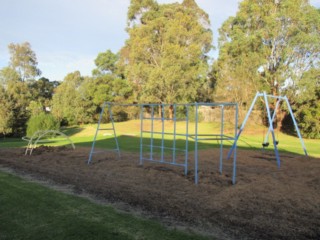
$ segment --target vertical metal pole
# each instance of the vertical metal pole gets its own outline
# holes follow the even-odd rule
[[[164,111],[164,107],[165,105],[161,103],[162,111],[161,110],[162,114],[162,118],[161,116],[162,124],[162,135],[161,150],[161,162],[164,162],[164,116],[165,118]]]
[[[264,92],[263,94],[264,98],[267,111],[268,118],[269,124],[269,128],[272,134],[273,141],[275,154],[276,156],[278,168],[280,168],[280,160],[277,146],[275,137],[274,132],[272,120],[269,107],[268,100],[266,93]]]
[[[234,148],[234,152],[233,165],[233,170],[232,183],[235,184],[236,182],[236,168],[237,152],[237,143]],[[238,105],[236,102],[236,106],[235,121],[235,134],[234,132],[235,139],[237,138],[237,134],[238,122]]]
[[[174,125],[174,134],[173,149],[173,162],[175,165],[176,161],[176,104],[174,104],[173,109],[174,113],[173,117]]]
[[[220,163],[219,170],[220,174],[222,174],[223,164],[223,141],[224,125],[224,105],[221,105],[221,129],[220,136],[221,140],[220,141]]]
[[[227,159],[230,159],[232,153],[242,132],[249,117],[252,111],[256,101],[258,97],[264,95],[258,92],[257,93],[250,107],[244,120],[245,121],[243,121],[238,133],[232,146],[228,154]]]
[[[189,130],[189,105],[186,105],[186,120],[185,118],[186,122],[186,137],[185,154],[185,175],[187,175],[188,167],[188,145],[189,133],[188,128]]]
[[[153,140],[154,136],[154,105],[151,105],[152,109],[151,114],[151,132],[150,147],[150,159],[153,160],[153,142],[154,138]]]
[[[306,156],[308,156],[308,155],[304,142],[300,133],[300,131],[298,127],[298,125],[293,114],[293,112],[287,97],[285,96],[284,98],[286,102],[291,116],[295,127],[297,133],[301,143],[303,149]]]
[[[94,151],[95,145],[96,140],[97,136],[100,126],[100,125],[104,111],[106,104],[106,102],[104,102],[104,103],[101,110],[98,123],[96,131],[94,137],[92,144],[91,150],[89,156],[89,160],[88,158],[87,164],[90,164],[92,160],[92,156]]]
[[[118,153],[118,157],[120,158],[121,157],[120,152],[119,144],[118,141],[115,128],[114,124],[112,111],[112,107],[110,103],[108,103],[108,108],[110,120],[111,122],[114,135],[114,137],[116,145],[116,149]]]
[[[272,117],[272,122],[274,121],[276,114],[278,106],[279,108],[280,99],[281,98],[279,98],[276,103],[275,109]],[[268,142],[270,131],[271,131],[269,127],[268,130],[268,131],[265,137],[264,142],[264,143]]]
[[[139,164],[142,165],[143,163],[143,109],[144,107],[141,103],[140,108],[140,159]]]
[[[195,164],[194,169],[195,167],[195,184],[198,184],[198,103],[195,103],[195,108],[196,106],[195,111],[195,154],[194,158]]]

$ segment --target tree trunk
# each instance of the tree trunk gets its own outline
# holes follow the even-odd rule
[[[173,105],[170,105],[169,110],[169,118],[172,122],[173,121],[174,109]]]

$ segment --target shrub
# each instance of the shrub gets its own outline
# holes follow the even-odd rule
[[[49,113],[45,113],[43,112],[37,115],[31,116],[27,123],[27,136],[30,137],[37,131],[42,130],[59,130],[60,126],[59,122],[55,119],[53,115]]]

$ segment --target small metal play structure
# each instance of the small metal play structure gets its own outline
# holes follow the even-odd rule
[[[52,136],[60,136],[64,137],[64,140],[66,140],[69,142],[73,149],[75,149],[75,146],[71,139],[68,136],[61,132],[56,130],[39,130],[34,133],[31,138],[25,137],[22,138],[23,140],[28,141],[28,144],[25,151],[25,155],[27,155],[29,153],[30,156],[32,153],[34,148],[36,148],[38,143],[41,143],[48,142],[48,140],[43,138],[49,135]]]
[[[147,104],[126,104],[104,103],[101,111],[97,128],[93,141],[91,150],[89,155],[88,164],[92,161],[93,154],[102,151],[95,151],[95,144],[98,132],[105,130],[113,132],[116,148],[109,150],[117,152],[120,158],[120,150],[113,119],[112,106],[136,106],[140,108],[140,155],[139,164],[142,165],[146,161],[163,164],[168,164],[184,168],[185,176],[188,172],[189,156],[189,150],[190,138],[194,143],[194,181],[198,185],[198,166],[199,162],[198,149],[199,142],[210,140],[217,140],[220,144],[219,172],[222,173],[223,167],[223,147],[224,141],[231,141],[234,145],[233,173],[232,178],[233,185],[236,181],[236,144],[235,142],[237,134],[238,116],[238,105],[235,103],[202,103],[180,104],[165,104],[161,103]],[[220,126],[220,130],[219,134],[200,134],[198,130],[199,118],[199,107],[204,106],[215,108],[220,108],[221,113]],[[224,121],[225,123],[224,111],[225,107],[234,108],[234,133],[230,135],[225,134],[224,129]],[[108,113],[109,120],[111,124],[111,129],[100,128],[102,117],[104,113]],[[177,130],[177,122],[183,122],[184,130]],[[177,158],[177,153],[184,154],[183,160]],[[166,130],[166,124],[172,126],[172,129]],[[190,122],[194,122],[194,129],[191,129]],[[166,140],[171,136],[170,142]],[[191,112],[194,119],[190,118]],[[105,108],[108,108],[107,112]]]
[[[280,168],[281,162],[280,164],[280,159],[277,145],[279,143],[275,136],[273,124],[274,120],[275,119],[277,110],[280,106],[280,102],[282,101],[286,103],[296,131],[301,143],[301,145],[306,156],[308,155],[307,152],[304,142],[302,138],[296,121],[293,114],[292,109],[289,102],[287,97],[285,96],[279,96],[269,95],[264,92],[262,93],[258,92],[255,97],[253,101],[239,130],[234,143],[229,152],[227,158],[229,159],[232,153],[236,147],[237,142],[241,134],[250,115],[254,107],[254,106],[259,98],[262,97],[266,108],[269,127],[263,142],[261,146],[266,147],[269,145],[268,138],[269,140],[269,135],[271,132],[273,144],[278,167]],[[276,102],[275,107],[273,113],[271,113],[269,106],[268,98],[275,99],[276,99]]]

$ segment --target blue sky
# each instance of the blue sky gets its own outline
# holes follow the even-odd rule
[[[38,66],[42,72],[42,76],[54,80],[61,80],[69,73],[78,70],[84,75],[91,75],[91,72],[94,67],[94,60],[99,53],[109,49],[116,53],[123,46],[125,41],[128,37],[125,31],[126,25],[126,15],[130,0],[0,0],[0,69],[8,65],[9,57],[7,46],[11,43],[21,43],[27,41],[31,44],[33,51],[37,54]],[[196,0],[197,4],[209,14],[214,35],[214,45],[217,45],[217,30],[225,19],[236,13],[239,0]],[[181,2],[181,0],[158,0],[158,3],[164,3]],[[320,6],[320,0],[310,0],[311,4],[319,8]],[[211,57],[216,57],[217,53],[213,52]]]

